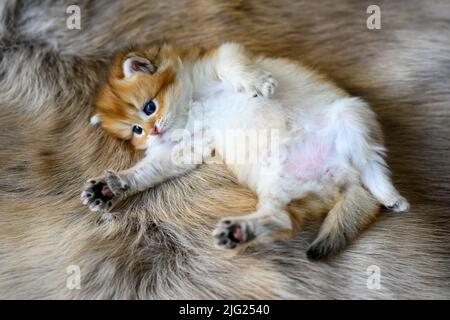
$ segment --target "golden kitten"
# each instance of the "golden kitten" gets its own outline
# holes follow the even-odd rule
[[[82,200],[92,211],[109,210],[122,198],[132,193],[139,192],[194,169],[202,162],[221,161],[234,173],[239,181],[253,190],[259,198],[256,211],[248,215],[237,217],[224,217],[213,232],[213,238],[217,246],[224,249],[242,248],[249,244],[266,242],[292,235],[296,225],[286,210],[291,201],[314,195],[332,206],[324,221],[317,237],[308,249],[307,256],[314,260],[340,249],[376,216],[379,207],[376,201],[397,212],[407,211],[410,205],[394,188],[383,156],[385,151],[379,126],[373,113],[365,102],[349,95],[326,79],[298,63],[291,60],[250,55],[240,44],[226,43],[214,49],[184,48],[168,44],[126,51],[117,55],[112,64],[109,76],[98,92],[95,115],[91,118],[91,123],[100,123],[104,129],[121,139],[129,140],[136,149],[146,149],[146,157],[132,168],[119,172],[107,171],[104,176],[89,180],[82,194]]]

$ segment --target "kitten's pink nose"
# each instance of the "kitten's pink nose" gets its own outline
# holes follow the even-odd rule
[[[158,135],[159,133],[159,132],[156,126],[155,125],[150,133],[150,135]]]

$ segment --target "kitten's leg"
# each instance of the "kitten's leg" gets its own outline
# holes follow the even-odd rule
[[[234,88],[240,91],[244,90],[252,96],[258,96],[269,97],[274,94],[277,83],[270,73],[262,69],[254,63],[251,60],[244,47],[236,43],[225,43],[218,48],[216,64],[216,71],[219,78],[223,80],[228,81],[232,84]]]
[[[216,228],[213,232],[214,241],[217,247],[224,249],[232,249],[250,242],[255,243],[264,243],[271,242],[277,239],[285,238],[291,236],[293,231],[293,224],[288,212],[287,213],[285,203],[281,203],[275,199],[265,199],[260,202],[257,211],[251,214],[245,216],[224,218],[220,220]]]
[[[172,153],[171,150],[153,150],[151,156],[145,158],[129,169],[118,172],[110,171],[106,171],[104,176],[89,180],[82,194],[82,198],[83,204],[88,205],[91,211],[95,211],[110,210],[118,201],[131,194],[143,191],[169,179],[183,174],[196,168],[198,163],[186,161],[181,161],[184,159],[175,159],[172,157],[178,157],[178,152]]]
[[[409,210],[410,206],[407,200],[401,196],[394,186],[389,175],[389,171],[386,164],[380,155],[374,154],[365,166],[362,172],[362,180],[364,184],[381,204],[382,204],[387,208],[396,212],[406,212]]]
[[[375,219],[379,211],[377,202],[362,186],[354,185],[349,187],[332,209],[327,215],[321,226],[317,237],[310,246],[307,251],[307,257],[311,260],[317,260],[341,249],[350,241],[356,237],[360,231]]]
[[[269,97],[274,94],[277,82],[270,73],[262,69],[256,64],[252,60],[249,56],[244,47],[236,43],[225,43],[212,52],[201,63],[197,64],[197,70],[199,85],[201,88],[204,82],[209,82],[213,79],[218,77],[222,81],[230,83],[237,91],[244,91],[252,97],[260,96],[265,97]]]
[[[389,171],[383,157],[385,149],[382,143],[381,131],[375,115],[366,102],[356,98],[344,98],[337,101],[330,105],[329,109],[333,116],[340,120],[336,122],[337,137],[336,144],[342,154],[351,158],[352,162],[360,172],[363,183],[377,200],[385,206],[397,212],[404,212],[409,210],[409,204],[406,199],[402,197],[393,185],[389,176]]]

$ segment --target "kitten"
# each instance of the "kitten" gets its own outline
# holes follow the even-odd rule
[[[216,246],[225,249],[243,248],[250,243],[263,243],[291,235],[296,226],[287,209],[289,202],[313,195],[333,205],[307,252],[308,258],[315,260],[340,249],[377,215],[379,203],[396,212],[408,211],[409,205],[392,184],[386,164],[383,158],[385,150],[375,115],[364,101],[349,95],[315,72],[291,60],[250,55],[240,44],[226,43],[214,49],[183,48],[168,44],[118,53],[112,64],[109,76],[98,92],[95,115],[91,118],[91,123],[100,123],[104,129],[121,139],[129,140],[136,149],[146,149],[145,158],[131,168],[120,172],[106,171],[104,176],[89,180],[82,194],[83,203],[93,211],[109,210],[123,197],[152,187],[196,168],[199,161],[190,161],[193,154],[203,159],[215,155],[215,159],[221,159],[241,183],[253,190],[259,196],[256,212],[244,216],[223,218],[212,233]],[[250,133],[269,132],[273,133],[267,143],[247,143]],[[232,130],[242,133],[237,148],[231,152],[225,141]],[[235,158],[241,156],[244,160],[251,153],[256,155],[257,161],[238,162]],[[201,148],[192,148],[200,140]]]

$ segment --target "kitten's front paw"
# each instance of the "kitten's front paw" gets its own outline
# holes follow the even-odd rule
[[[250,93],[253,98],[258,96],[267,98],[272,96],[275,92],[276,86],[277,86],[277,82],[270,73],[266,72],[261,72],[256,74],[252,82],[248,84],[246,90]]]
[[[129,187],[126,183],[118,174],[113,171],[109,170],[105,170],[105,179],[110,190],[115,196],[120,196],[124,194],[129,188]]]
[[[81,196],[82,203],[87,206],[93,212],[110,210],[117,202],[119,197],[123,195],[128,188],[123,182],[117,174],[111,171],[106,171],[105,176],[89,180],[86,184]]]
[[[254,234],[251,227],[250,222],[243,219],[235,219],[227,218],[219,221],[217,228],[213,232],[213,236],[215,245],[219,248],[224,249],[233,249],[242,244],[246,243],[254,238]]]

